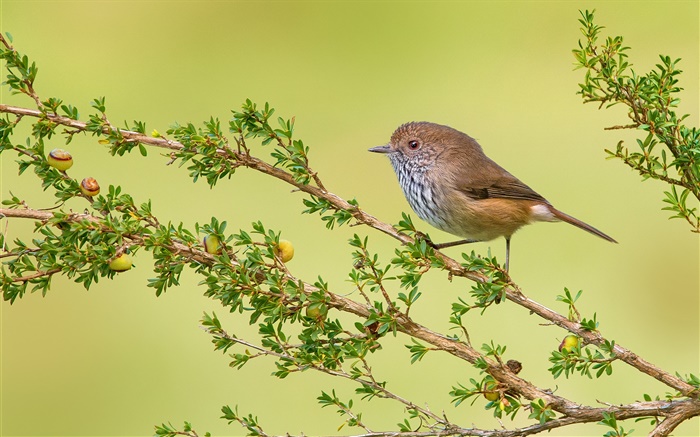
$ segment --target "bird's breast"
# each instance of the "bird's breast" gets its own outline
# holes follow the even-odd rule
[[[444,204],[441,194],[435,185],[427,175],[425,171],[415,169],[411,170],[401,167],[395,167],[396,172],[400,185],[407,200],[411,207],[419,217],[438,229],[450,232],[447,222],[443,204]]]

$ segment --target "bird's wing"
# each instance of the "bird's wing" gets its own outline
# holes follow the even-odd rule
[[[482,176],[479,179],[465,175],[457,180],[457,189],[469,197],[476,200],[491,198],[503,198],[521,200],[528,200],[549,203],[545,198],[515,177],[500,167],[493,163],[498,168],[487,169],[491,171],[486,171],[480,172]],[[491,177],[483,175],[493,175]]]
[[[459,187],[460,191],[469,197],[476,200],[491,198],[504,198],[520,200],[530,200],[545,203],[549,203],[546,199],[527,186],[518,181],[515,183],[499,183],[486,187],[463,186]]]
[[[443,167],[447,166],[450,170],[448,179],[452,181],[453,186],[458,191],[475,200],[494,198],[501,198],[536,201],[548,204],[547,200],[485,155],[474,141],[477,147],[453,147],[446,150],[440,157],[443,162]],[[457,167],[456,163],[461,163]]]
[[[461,187],[461,191],[474,199],[497,198],[504,198],[522,200],[530,200],[548,203],[545,198],[520,181],[516,179],[514,180],[501,180],[495,181],[492,185],[485,187],[469,187],[467,186]]]

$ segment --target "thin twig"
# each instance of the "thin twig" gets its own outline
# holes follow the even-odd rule
[[[45,271],[38,271],[33,274],[22,277],[11,278],[13,282],[27,282],[41,277],[50,276],[57,273],[62,270],[58,268],[54,268],[56,269],[52,269]]]
[[[639,127],[639,124],[633,123],[635,124],[621,125],[617,125],[603,128],[605,129],[603,130],[609,130],[628,129],[634,129]]]

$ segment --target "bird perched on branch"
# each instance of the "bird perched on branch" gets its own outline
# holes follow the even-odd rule
[[[428,122],[411,122],[402,125],[394,132],[388,144],[371,148],[371,152],[386,154],[390,160],[406,199],[419,217],[434,227],[465,239],[452,242],[432,245],[437,249],[475,242],[488,241],[503,236],[506,241],[506,272],[509,267],[511,237],[521,226],[538,221],[564,221],[608,241],[617,243],[614,239],[595,228],[557,209],[548,201],[485,155],[480,145],[468,135],[450,127]]]

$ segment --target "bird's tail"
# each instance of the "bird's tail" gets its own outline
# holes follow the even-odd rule
[[[595,228],[575,218],[556,209],[552,207],[550,210],[555,217],[560,220],[568,223],[586,231],[597,236],[613,243],[617,243],[617,241],[611,237]]]

